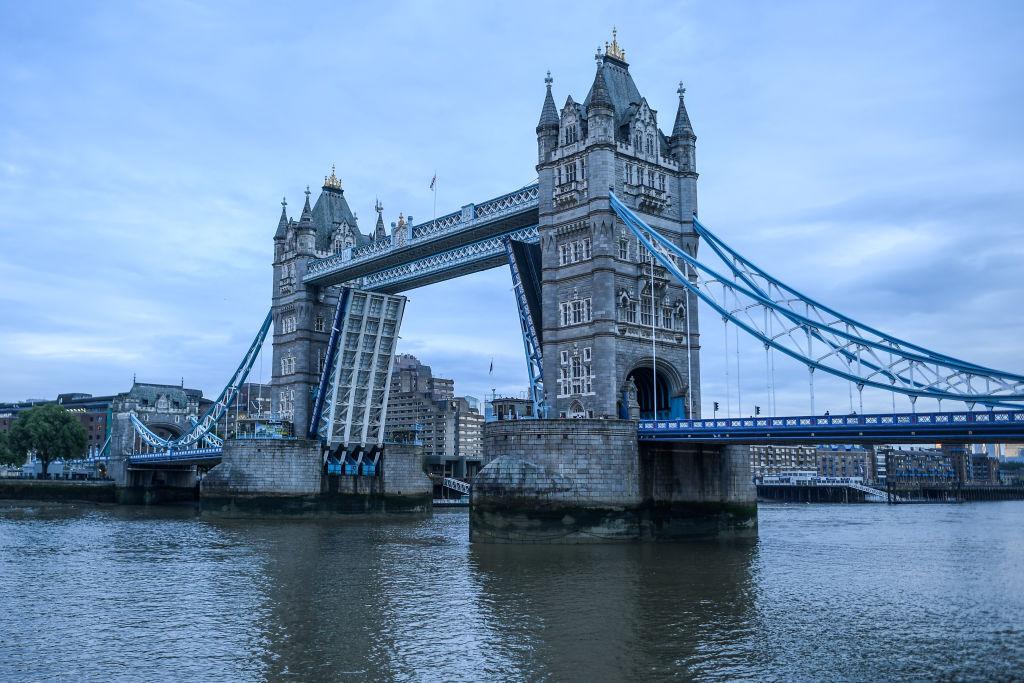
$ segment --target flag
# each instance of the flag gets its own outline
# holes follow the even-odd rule
[[[489,375],[493,375],[493,359],[491,359],[490,364],[489,371]]]
[[[436,173],[435,173],[431,181],[429,189],[434,190],[435,188],[436,177]]]

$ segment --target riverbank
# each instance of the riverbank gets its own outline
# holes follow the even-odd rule
[[[16,479],[0,479],[0,500],[40,500],[62,502],[116,503],[116,484],[111,481],[83,481]]]

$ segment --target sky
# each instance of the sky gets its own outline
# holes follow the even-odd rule
[[[307,184],[317,193],[333,164],[364,233],[372,229],[378,197],[388,224],[402,212],[422,222],[434,213],[430,179],[437,173],[437,215],[520,188],[536,179],[536,132],[548,69],[557,103],[583,99],[593,79],[595,50],[610,40],[613,25],[639,89],[670,133],[681,80],[697,138],[698,198],[702,222],[762,268],[815,299],[877,328],[955,357],[1024,375],[1024,48],[1024,4],[1017,2],[812,2],[364,3],[248,2],[38,2],[0,5],[0,402],[45,398],[72,391],[103,395],[129,390],[132,381],[184,384],[216,397],[237,366],[270,306],[273,240],[283,195],[297,218]],[[414,354],[441,376],[454,377],[458,395],[521,394],[528,381],[509,272],[504,268],[411,291],[398,351]],[[721,324],[703,310],[701,367],[705,416],[715,400],[743,415],[769,400],[763,353],[752,340],[742,342],[738,388],[735,356],[727,385]],[[774,404],[779,415],[809,412],[807,370],[777,358]],[[816,412],[851,410],[847,384],[815,378]],[[889,410],[890,397],[864,392],[865,409]],[[250,379],[270,380],[269,345]]]

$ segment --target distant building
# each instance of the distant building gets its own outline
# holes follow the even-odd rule
[[[917,449],[905,450],[888,447],[878,447],[875,452],[884,458],[887,482],[897,486],[946,485],[957,482],[955,462],[957,456],[950,452],[937,449]]]
[[[791,445],[784,446],[762,445],[751,445],[750,450],[750,459],[753,478],[758,481],[767,476],[778,476],[781,472],[798,470],[809,471],[818,471],[817,452],[814,446]]]
[[[110,430],[109,409],[114,396],[102,396],[96,397],[86,393],[64,393],[58,395],[56,399],[34,399],[26,401],[0,404],[0,432],[8,433],[13,423],[21,412],[36,406],[52,403],[60,404],[79,420],[87,432],[88,438],[86,450],[83,456],[91,456],[99,454],[105,443]]]
[[[254,432],[256,425],[271,419],[271,386],[267,384],[251,383],[242,383],[235,401],[225,413],[223,425],[218,431],[223,435],[232,436],[237,433],[244,434],[250,434]]]
[[[502,420],[531,419],[535,417],[533,400],[524,398],[502,397],[492,396],[491,400],[487,402],[487,421]]]
[[[430,367],[408,354],[396,355],[389,396],[385,432],[391,435],[403,435],[417,432],[422,442],[427,470],[430,474],[460,478],[471,478],[485,465],[482,432],[484,417],[473,405],[477,399],[454,396],[454,380],[434,376]]]
[[[818,472],[820,476],[839,477],[861,477],[864,482],[873,483],[877,482],[876,460],[874,451],[859,445],[841,444],[833,445],[820,445],[816,447],[818,462]]]

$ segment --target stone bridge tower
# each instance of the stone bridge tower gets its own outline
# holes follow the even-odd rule
[[[629,417],[630,396],[633,386],[642,417],[680,417],[700,414],[697,300],[656,263],[652,266],[648,253],[611,210],[608,197],[609,188],[651,226],[695,256],[698,240],[691,221],[696,209],[695,137],[686,110],[680,83],[678,108],[672,133],[668,137],[658,129],[657,113],[639,92],[616,40],[597,56],[597,70],[592,87],[581,104],[568,97],[560,112],[555,108],[550,77],[538,127],[539,221],[543,271],[543,372],[550,417]]]
[[[332,168],[332,176],[326,177],[319,197],[311,209],[308,189],[300,218],[297,222],[287,217],[285,201],[274,239],[272,314],[273,367],[271,384],[272,414],[293,424],[295,436],[305,437],[310,423],[311,395],[318,382],[325,359],[339,291],[338,287],[308,287],[303,283],[308,261],[367,244],[371,238],[359,231],[356,218],[345,199],[343,189]]]

